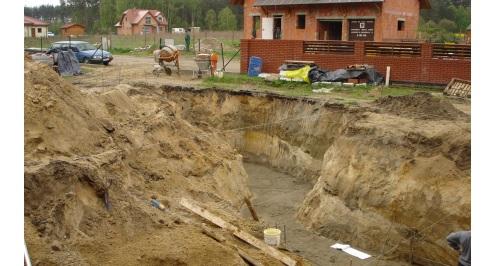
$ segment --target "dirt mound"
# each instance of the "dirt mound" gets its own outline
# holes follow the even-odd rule
[[[466,117],[467,115],[453,106],[449,101],[432,96],[430,93],[422,92],[418,92],[412,95],[400,96],[388,96],[377,99],[376,102],[377,106],[393,114],[424,119],[453,119]]]
[[[239,265],[243,263],[232,244],[238,245],[266,264],[276,263],[231,236],[225,243],[219,243],[201,233],[200,224],[202,220],[179,207],[178,201],[182,197],[192,198],[209,207],[220,206],[225,213],[234,213],[245,197],[250,196],[240,155],[224,142],[220,133],[213,131],[205,132],[182,119],[174,103],[152,93],[132,93],[130,86],[121,86],[97,93],[88,92],[84,94],[62,79],[49,67],[27,60],[25,64],[25,130],[24,221],[26,242],[35,265],[162,265],[197,265],[204,263],[211,265]],[[151,197],[156,197],[165,207],[165,211],[151,207]]]

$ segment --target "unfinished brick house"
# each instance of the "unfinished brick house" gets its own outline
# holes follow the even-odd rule
[[[420,10],[430,8],[429,0],[230,0],[234,4],[244,5],[244,39],[274,39],[297,40],[331,40],[354,41],[411,41],[416,39],[419,20]]]
[[[157,10],[146,10],[138,9],[132,8],[134,9],[129,9],[123,12],[121,18],[115,26],[117,29],[117,35],[129,35],[150,34],[164,32],[167,30],[168,24],[167,20],[161,12]]]

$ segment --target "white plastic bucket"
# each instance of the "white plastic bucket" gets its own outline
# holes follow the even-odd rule
[[[278,247],[280,245],[281,241],[281,230],[274,228],[268,228],[263,231],[264,233],[264,242],[269,245],[272,246]]]
[[[218,78],[223,78],[223,73],[225,72],[221,71],[217,71],[213,74]]]

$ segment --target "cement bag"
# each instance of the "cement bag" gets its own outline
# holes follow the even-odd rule
[[[307,65],[307,66],[304,67],[296,70],[290,70],[280,71],[280,79],[284,80],[305,82],[310,83],[309,77],[308,75],[310,71],[311,67]]]

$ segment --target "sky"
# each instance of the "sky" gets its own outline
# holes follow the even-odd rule
[[[58,0],[24,0],[24,6],[28,6],[30,7],[35,6],[39,6],[45,4],[55,5],[59,5],[60,1]]]

